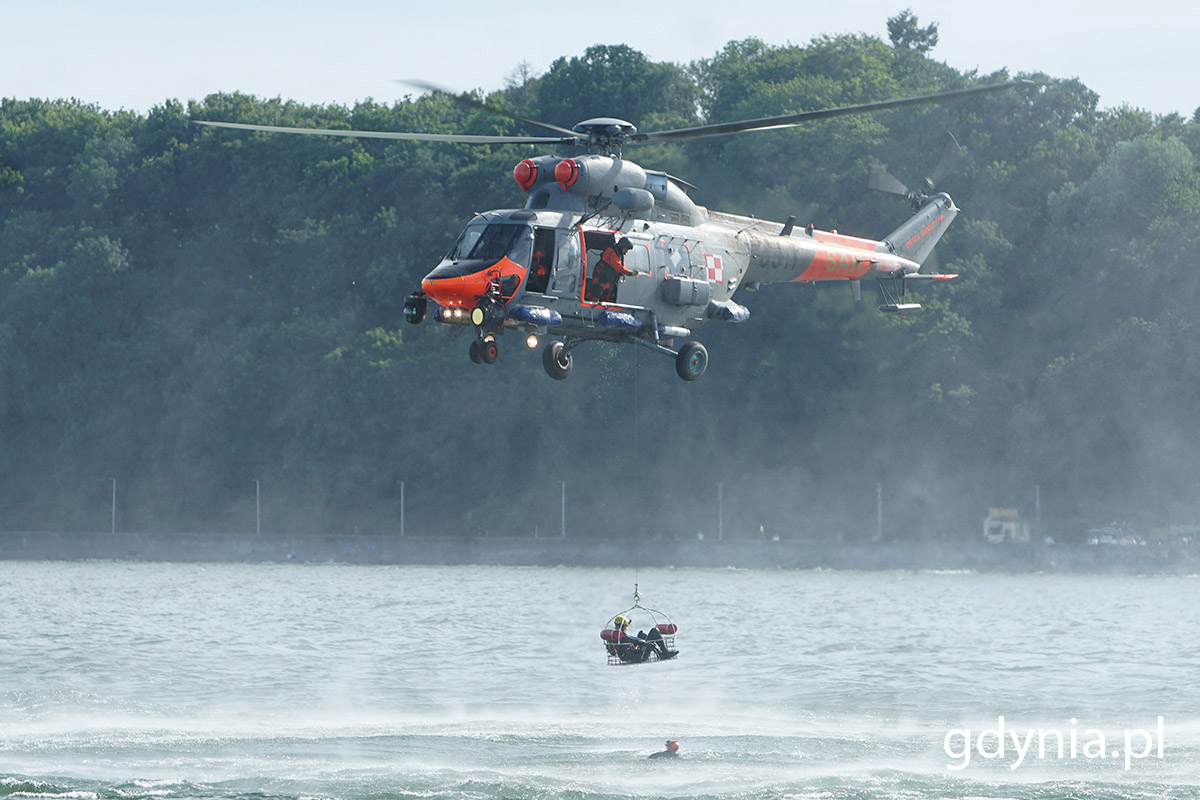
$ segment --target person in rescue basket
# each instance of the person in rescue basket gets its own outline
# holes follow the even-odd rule
[[[615,643],[621,660],[628,663],[638,663],[646,661],[653,652],[657,651],[661,661],[674,657],[678,651],[668,649],[662,639],[662,634],[656,627],[652,628],[649,635],[640,630],[636,636],[632,636],[626,631],[630,621],[622,615],[618,615],[614,620],[614,625],[616,632]]]

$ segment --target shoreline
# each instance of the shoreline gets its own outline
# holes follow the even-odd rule
[[[579,540],[567,538],[427,537],[369,534],[261,534],[195,533],[185,534],[28,532],[0,532],[0,560],[104,560],[157,562],[237,562],[539,566],[763,568],[797,569],[924,570],[968,570],[986,572],[1164,573],[1173,574],[1200,573],[1200,548],[1187,545],[1090,545],[990,544],[979,542],[900,541],[848,543],[802,541],[706,540]]]

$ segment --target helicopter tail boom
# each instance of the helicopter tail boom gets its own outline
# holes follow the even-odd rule
[[[886,237],[878,246],[878,250],[892,253],[920,265],[926,260],[939,240],[956,216],[959,210],[947,194],[940,193],[931,197],[925,198],[918,212]]]

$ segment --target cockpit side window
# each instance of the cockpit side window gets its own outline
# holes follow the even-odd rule
[[[516,226],[519,230],[517,235],[513,237],[510,244],[506,249],[505,253],[510,261],[528,269],[530,265],[533,242],[533,230],[528,226]]]
[[[471,224],[461,233],[446,256],[447,260],[459,261],[467,258],[472,249],[478,241],[486,226],[481,224]]]

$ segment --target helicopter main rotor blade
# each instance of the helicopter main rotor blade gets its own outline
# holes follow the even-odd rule
[[[629,141],[639,143],[688,139],[797,126],[810,122],[843,116],[875,112],[912,105],[937,102],[1021,86],[1033,85],[1033,80],[1019,79],[1003,83],[885,101],[795,113],[791,114],[663,131],[634,134]]]
[[[957,140],[950,131],[946,131],[947,140],[937,164],[926,179],[931,187],[936,187],[959,159],[963,156],[964,152]]]
[[[576,134],[571,137],[547,137],[492,135],[446,134],[334,129],[305,128],[194,120],[193,124],[215,127],[264,132],[339,137],[366,138],[478,144],[574,144],[580,140]]]
[[[540,121],[521,116],[500,107],[476,100],[468,95],[457,94],[438,86],[420,80],[402,79],[397,82],[428,92],[445,94],[456,102],[471,108],[488,112],[492,114],[527,124],[558,132],[569,137],[578,138],[578,134],[568,129]]]

